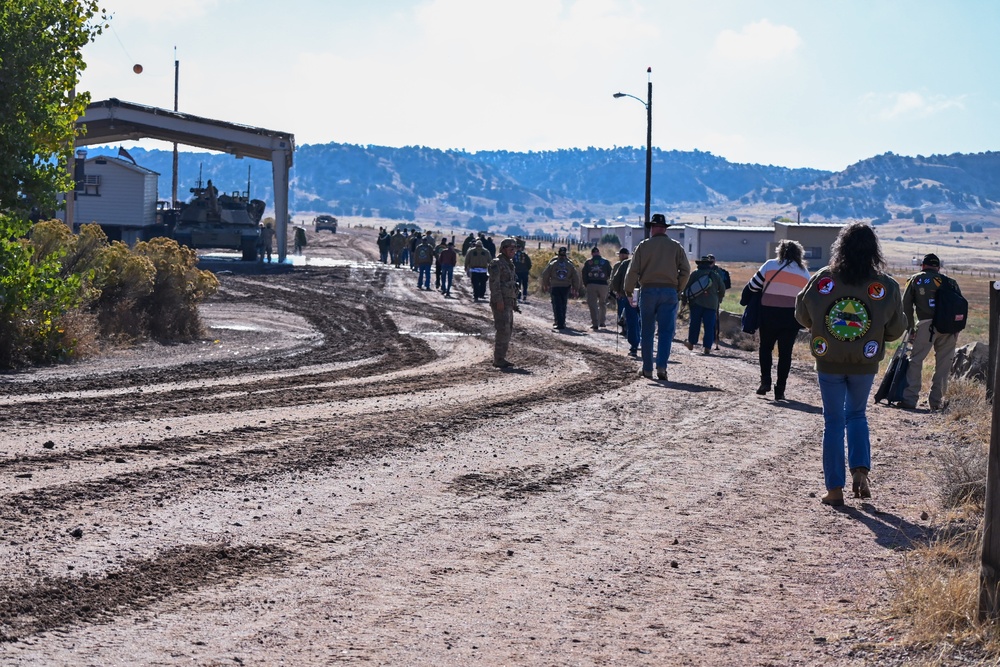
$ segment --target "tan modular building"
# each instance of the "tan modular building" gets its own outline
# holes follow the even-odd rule
[[[774,238],[768,249],[769,257],[773,257],[775,249],[780,241],[787,239],[798,241],[804,247],[804,260],[812,271],[827,265],[830,259],[830,250],[832,245],[845,223],[828,223],[824,224],[810,223],[801,224],[781,222],[775,222]]]
[[[768,249],[774,238],[775,227],[727,226],[698,226],[686,225],[679,228],[682,235],[680,241],[690,257],[699,257],[712,253],[719,262],[762,262],[768,258]],[[667,233],[674,236],[671,232],[672,228]]]
[[[712,253],[721,262],[742,262],[761,263],[774,256],[775,249],[781,240],[790,239],[800,242],[805,249],[805,259],[810,268],[814,270],[828,264],[830,256],[830,248],[844,223],[823,224],[775,222],[773,226],[687,225],[673,226],[667,229],[667,235],[680,243],[691,258],[697,258]],[[581,240],[586,244],[598,243],[605,234],[617,234],[624,246],[632,250],[645,236],[645,228],[627,225],[614,225],[605,227],[591,226],[581,227]]]

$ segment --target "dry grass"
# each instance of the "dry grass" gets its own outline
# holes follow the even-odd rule
[[[977,619],[987,451],[991,431],[992,407],[986,402],[984,385],[972,381],[956,380],[950,384],[948,393],[949,407],[942,415],[941,427],[936,434],[938,467],[932,474],[938,486],[945,514],[936,524],[935,538],[926,545],[913,550],[892,583],[895,590],[892,609],[905,641],[919,647],[944,646],[953,649],[973,646],[992,664],[1000,664],[1000,635],[995,623],[980,623]]]
[[[941,431],[938,440],[941,446],[937,456],[939,466],[935,473],[944,508],[955,508],[971,505],[981,510],[984,505],[988,447],[991,431],[991,405],[986,401],[984,385],[975,381],[961,379],[950,382],[947,396],[949,403],[948,408],[942,415]]]
[[[894,615],[906,628],[906,640],[911,643],[925,646],[947,641],[959,644],[970,643],[984,643],[990,639],[991,629],[980,625],[976,619],[978,603],[979,581],[976,553],[982,532],[977,528],[971,531],[948,534],[910,553],[903,567],[891,582],[898,593],[894,600],[892,611]],[[950,521],[975,523],[974,519],[955,516]]]

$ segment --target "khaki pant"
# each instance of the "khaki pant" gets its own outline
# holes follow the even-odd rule
[[[586,285],[586,294],[588,306],[593,327],[606,327],[606,316],[607,300],[610,286],[590,283]]]
[[[494,356],[494,363],[499,363],[506,360],[507,353],[512,336],[514,311],[512,305],[506,303],[502,312],[498,311],[495,305],[491,304],[496,330]]]
[[[906,379],[907,385],[903,395],[903,403],[917,405],[922,381],[922,368],[923,362],[933,348],[935,355],[935,369],[928,399],[931,409],[937,409],[943,407],[951,368],[955,353],[958,335],[935,333],[932,339],[930,334],[931,320],[922,320],[917,324],[916,332],[911,338],[911,349]]]

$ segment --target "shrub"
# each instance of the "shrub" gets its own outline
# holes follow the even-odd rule
[[[82,300],[82,281],[78,274],[62,276],[60,260],[65,250],[57,248],[43,255],[25,237],[29,229],[27,221],[8,215],[0,214],[0,367],[13,368],[36,363],[49,363],[68,359],[73,355],[74,335],[66,330],[64,319],[67,313],[79,306]]]
[[[153,292],[156,270],[150,258],[134,254],[126,244],[115,242],[100,250],[94,285],[101,291],[93,306],[101,335],[107,338],[133,340],[147,336],[149,319],[145,310],[140,305],[142,299]]]
[[[172,239],[159,237],[147,242],[139,242],[135,248],[136,255],[147,258],[156,270],[152,291],[139,300],[140,307],[145,311],[150,334],[157,339],[176,341],[190,341],[202,335],[202,325],[197,307],[199,302],[217,291],[219,282],[212,272],[196,269],[197,256],[194,250],[178,244]]]

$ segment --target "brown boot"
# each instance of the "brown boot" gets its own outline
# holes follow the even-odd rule
[[[843,506],[844,504],[843,488],[839,487],[838,488],[830,489],[822,496],[821,501],[824,504],[832,506]]]
[[[863,467],[858,467],[851,470],[853,484],[852,488],[855,498],[870,499],[871,495],[868,479],[868,469]]]

